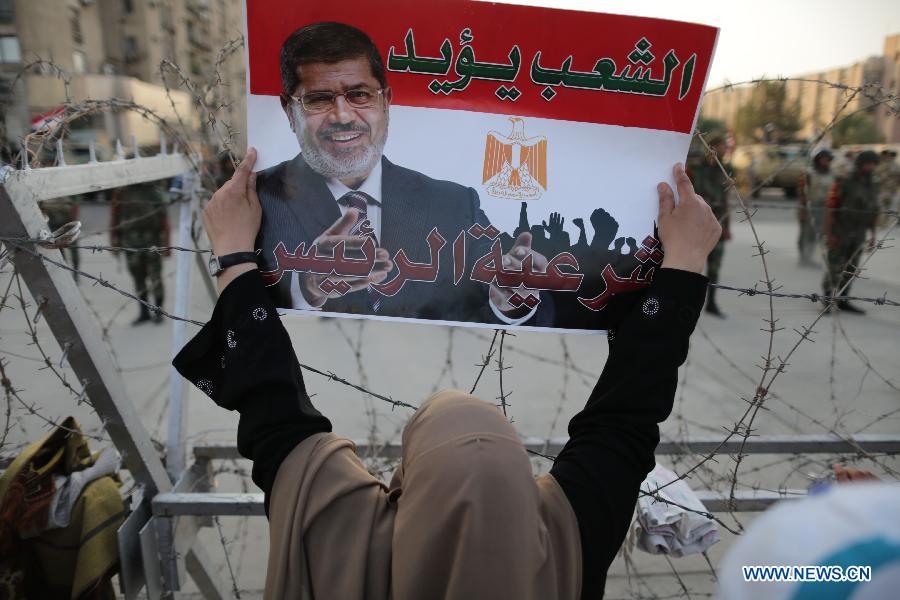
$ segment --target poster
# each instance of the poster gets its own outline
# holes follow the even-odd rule
[[[288,313],[409,320],[455,325],[591,332],[605,330],[616,302],[650,283],[664,256],[654,232],[658,181],[670,180],[672,164],[685,160],[718,34],[714,27],[665,20],[470,1],[348,0],[339,3],[254,0],[245,4],[248,75],[248,141],[259,152],[257,188],[264,217],[257,245],[261,252],[260,268],[277,305]]]

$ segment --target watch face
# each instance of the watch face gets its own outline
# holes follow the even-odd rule
[[[208,262],[208,269],[211,276],[217,276],[222,270],[217,256],[212,255]]]

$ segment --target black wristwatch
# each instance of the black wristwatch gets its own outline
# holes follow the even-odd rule
[[[208,265],[208,269],[211,276],[216,277],[220,275],[226,268],[239,264],[249,262],[256,263],[258,258],[258,252],[238,252],[220,256],[212,255],[209,260]]]

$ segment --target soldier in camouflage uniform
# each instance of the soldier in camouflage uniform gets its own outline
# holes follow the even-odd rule
[[[872,151],[864,151],[857,156],[853,171],[846,177],[839,177],[835,182],[827,201],[824,227],[828,248],[828,266],[823,282],[825,295],[849,295],[851,279],[856,272],[861,252],[866,241],[867,230],[871,232],[870,245],[874,243],[876,222],[878,211],[878,189],[873,180],[873,173],[879,162],[878,155]],[[863,310],[845,301],[839,301],[835,307],[840,310],[864,315]]]
[[[717,132],[709,134],[706,138],[710,147],[715,151],[715,155],[708,153],[694,142],[688,155],[687,171],[697,194],[703,197],[710,206],[722,226],[722,236],[708,257],[707,266],[707,273],[710,283],[718,283],[725,242],[730,239],[728,199],[728,180],[716,161],[716,155],[730,175],[733,171],[730,164],[724,162],[724,154],[727,149],[725,135]],[[705,311],[719,317],[725,317],[716,302],[716,288],[708,287]]]
[[[147,182],[115,190],[113,194],[111,213],[111,245],[126,248],[141,248],[169,246],[169,226],[162,185],[158,182]],[[128,269],[133,279],[137,295],[146,302],[152,293],[153,303],[157,306],[161,306],[164,299],[164,290],[162,278],[162,254],[158,252],[125,252]],[[151,320],[149,309],[142,303],[135,325]],[[162,322],[162,317],[158,312],[151,316],[156,323]]]
[[[799,177],[798,185],[799,205],[798,217],[800,229],[798,238],[799,260],[801,266],[816,266],[812,254],[819,249],[819,242],[823,237],[825,205],[836,178],[830,167],[834,155],[828,150],[821,150],[814,155],[812,167]]]
[[[51,233],[70,222],[77,221],[79,217],[79,213],[80,197],[65,197],[41,201],[39,204],[42,211],[47,218],[48,223],[47,228]],[[77,271],[79,269],[80,261],[79,248],[69,246],[70,265]],[[76,282],[78,281],[78,273],[73,271],[73,276]]]
[[[879,189],[879,198],[882,210],[894,210],[900,188],[900,164],[896,163],[897,152],[890,149],[886,149],[881,152],[881,161],[874,173],[874,177]],[[882,225],[886,224],[890,221],[885,214],[885,218],[880,221]]]

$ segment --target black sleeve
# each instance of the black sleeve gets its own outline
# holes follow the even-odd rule
[[[306,391],[298,359],[273,303],[262,282],[258,270],[252,270],[234,279],[225,289],[218,300],[211,319],[174,359],[173,364],[178,371],[220,406],[240,413],[236,445],[241,455],[253,461],[252,479],[264,492],[267,512],[269,496],[280,464],[296,445],[315,433],[331,431],[331,422],[314,408]]]
[[[569,422],[569,440],[559,455],[551,471],[569,499],[578,520],[583,558],[583,600],[602,598],[608,569],[626,536],[642,481],[655,465],[654,452],[659,440],[658,424],[670,415],[677,384],[677,369],[686,359],[689,340],[704,300],[707,278],[701,275],[673,269],[661,269],[652,283],[609,336],[610,353],[604,369],[583,410]]]

